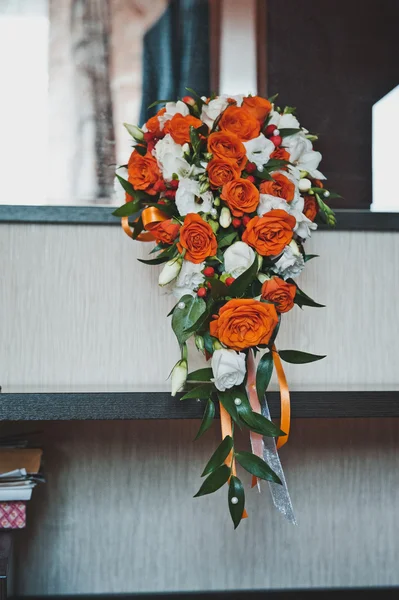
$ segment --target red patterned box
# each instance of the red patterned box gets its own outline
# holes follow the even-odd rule
[[[15,501],[13,502],[0,502],[0,529],[20,529],[25,528],[26,524],[26,502]]]

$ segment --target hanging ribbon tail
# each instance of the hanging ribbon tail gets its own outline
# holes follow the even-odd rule
[[[277,449],[277,446],[274,438],[268,437],[264,437],[263,440],[264,444],[263,457],[267,463],[279,477],[282,483],[282,485],[273,482],[269,482],[269,487],[274,505],[290,523],[296,525],[297,523],[294,512],[285,477]],[[269,420],[271,417],[267,401],[265,396],[261,404],[262,415]]]
[[[283,470],[278,453],[275,439],[270,437],[264,437],[251,431],[250,435],[252,452],[263,459],[273,470],[277,474],[283,485],[269,482],[269,487],[274,504],[279,511],[284,515],[289,522],[296,524],[296,521],[291,500]],[[251,350],[248,355],[247,370],[247,390],[250,403],[252,410],[262,414],[266,419],[272,420],[267,402],[265,397],[260,403],[256,389],[256,367],[253,353]],[[281,362],[277,366],[276,361],[280,360],[274,345],[273,359],[278,376],[282,404],[281,411],[281,422],[285,427],[284,431],[288,434],[290,422],[289,397],[288,388]],[[257,484],[260,492],[260,480],[253,476],[252,481],[252,488]],[[287,409],[287,395],[288,397],[288,412]],[[288,435],[284,438],[277,438],[286,440]]]

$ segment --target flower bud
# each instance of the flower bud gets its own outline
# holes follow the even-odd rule
[[[137,141],[142,141],[144,138],[144,134],[142,130],[138,127],[136,125],[132,125],[127,123],[124,123],[123,125],[131,136]]]
[[[204,351],[205,347],[203,336],[197,335],[195,337],[195,344],[198,350],[200,351]]]
[[[175,279],[178,275],[181,269],[182,263],[182,258],[174,258],[166,263],[164,267],[159,275],[159,279],[158,282],[160,286],[166,285]]]
[[[178,391],[182,390],[186,381],[188,372],[188,365],[186,359],[182,359],[177,362],[172,371],[171,376],[171,395],[175,396]]]
[[[310,180],[306,178],[302,178],[299,182],[299,188],[300,192],[305,192],[305,193],[309,191],[312,185]]]
[[[219,350],[223,348],[222,344],[217,340],[214,340],[213,343],[213,349],[215,350]]]
[[[202,183],[201,183],[199,191],[200,194],[206,193],[205,192],[209,189],[210,185],[210,184],[208,180],[207,180]]]
[[[216,234],[219,228],[219,222],[214,220],[209,220],[208,223],[215,234]]]
[[[259,281],[259,282],[263,284],[263,283],[271,278],[264,273],[260,273],[262,272],[258,273],[257,278]]]
[[[232,218],[230,210],[226,207],[221,208],[220,220],[219,218],[220,225],[224,228],[228,228],[232,222]]]
[[[213,154],[211,153],[205,153],[204,155],[205,159],[209,161],[213,158]]]
[[[214,206],[218,206],[216,207],[220,206],[220,199],[219,197],[215,197],[213,201]]]

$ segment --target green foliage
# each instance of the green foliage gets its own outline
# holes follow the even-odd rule
[[[134,218],[141,214],[140,202],[137,200],[132,200],[134,201],[127,202],[122,205],[114,211],[113,211],[112,215],[116,217],[120,217],[131,216]]]
[[[261,358],[258,364],[256,375],[256,387],[258,398],[261,400],[264,396],[268,386],[270,382],[273,371],[273,359],[272,352],[270,351],[264,354]]]
[[[181,400],[194,399],[192,398],[199,399],[209,399],[213,388],[208,382],[203,384],[195,387],[183,395],[180,399]]]
[[[293,350],[280,350],[279,352],[280,358],[286,362],[294,364],[304,364],[317,361],[322,359],[326,357],[325,355],[317,355],[305,352]]]
[[[215,406],[210,397],[207,403],[205,409],[202,421],[200,427],[196,436],[195,440],[199,439],[205,432],[209,429],[213,422],[215,414]]]
[[[240,465],[251,474],[259,478],[279,484],[283,484],[278,476],[267,464],[264,460],[257,456],[249,452],[238,452],[235,456]]]
[[[188,374],[187,381],[210,381],[213,376],[213,372],[211,368],[204,368],[192,372]]]
[[[199,490],[194,497],[198,497],[212,493],[216,491],[225,484],[228,480],[231,472],[230,468],[226,465],[222,465],[210,474],[207,478],[203,483]]]
[[[206,466],[201,476],[203,477],[211,473],[216,470],[219,466],[223,464],[226,459],[231,451],[233,447],[233,440],[231,436],[226,436],[222,441],[211,457]]]
[[[258,270],[258,262],[256,254],[254,261],[250,267],[243,273],[229,286],[228,291],[229,296],[234,297],[243,297],[248,287],[250,286],[256,275]]]
[[[232,475],[230,479],[228,494],[228,502],[230,514],[234,524],[234,528],[236,529],[240,523],[242,518],[245,506],[245,495],[243,486],[239,478],[233,475]],[[231,501],[233,497],[238,499],[238,503],[234,505]]]
[[[293,135],[294,135],[302,130],[298,128],[281,128],[283,129],[279,129],[280,135],[282,137],[287,137]]]
[[[173,313],[172,318],[172,328],[180,344],[184,343],[190,336],[191,332],[189,331],[207,309],[205,301],[197,296],[192,297],[191,295],[185,295],[179,300],[185,304],[185,308],[176,308]]]

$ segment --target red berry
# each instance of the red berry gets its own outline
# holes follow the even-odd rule
[[[163,198],[162,198],[158,200],[158,204],[162,204],[164,205],[166,204],[166,200]]]
[[[247,178],[247,180],[251,182],[251,183],[255,183],[255,179],[254,176],[250,175]]]
[[[249,222],[252,219],[247,215],[246,215],[242,218],[242,222],[245,227],[246,227]]]
[[[265,130],[265,135],[266,137],[270,137],[274,135],[274,132],[276,129],[277,128],[276,125],[270,124],[272,125],[268,125]]]
[[[273,142],[273,143],[276,147],[281,145],[282,141],[282,137],[278,135],[279,136],[274,136],[270,137],[270,141]]]
[[[257,167],[256,167],[255,163],[251,162],[248,162],[246,165],[245,170],[249,173],[251,173],[255,171]]]
[[[144,139],[147,143],[153,140],[154,138],[154,134],[150,132],[145,132],[144,135]]]
[[[166,186],[164,181],[161,179],[159,179],[154,185],[154,190],[159,192],[162,191],[166,190]]]
[[[237,218],[235,218],[232,220],[232,224],[234,228],[239,228],[241,225],[241,219]]]
[[[229,277],[225,280],[225,284],[228,286],[232,285],[232,284],[235,280],[235,278],[233,277]]]
[[[212,288],[211,287],[211,282],[209,281],[208,280],[205,284],[208,289]]]
[[[214,268],[210,266],[207,266],[203,271],[203,275],[204,273],[205,277],[213,277],[215,272]]]
[[[177,189],[179,185],[179,181],[177,180],[172,180],[169,184],[170,188],[174,190],[176,190]]]
[[[206,296],[207,292],[207,289],[203,287],[200,287],[197,292],[197,296],[202,298]]]
[[[194,106],[195,104],[195,100],[190,96],[184,96],[182,99],[182,101],[189,105]]]
[[[176,190],[167,190],[164,192],[164,196],[169,199],[174,200],[176,195]]]

